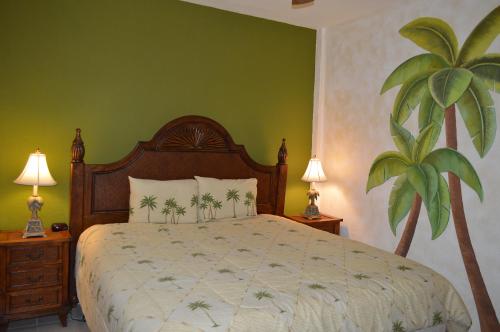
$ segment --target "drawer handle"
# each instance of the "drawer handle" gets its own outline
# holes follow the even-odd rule
[[[33,301],[31,300],[33,299],[29,298],[25,299],[25,303],[28,304],[41,304],[43,301],[43,296],[39,296],[37,300]]]
[[[31,276],[28,277],[28,281],[33,282],[31,283],[39,282],[43,279],[43,275],[38,275],[37,277]]]
[[[43,251],[44,250],[40,249],[35,253],[31,253],[26,255],[26,257],[32,260],[36,260],[40,259],[43,255]]]

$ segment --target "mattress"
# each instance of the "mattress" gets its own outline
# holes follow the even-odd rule
[[[472,323],[461,297],[444,277],[423,265],[361,243],[311,228],[284,218],[270,215],[259,215],[251,218],[226,220],[201,224],[112,224],[91,226],[81,235],[78,243],[75,268],[78,296],[89,327],[93,331],[383,331],[415,331],[425,329],[436,331],[467,331]]]

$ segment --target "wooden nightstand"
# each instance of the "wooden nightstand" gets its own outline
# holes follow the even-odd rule
[[[6,331],[9,320],[25,319],[40,316],[57,313],[63,326],[67,326],[67,314],[70,308],[68,298],[69,258],[69,250],[71,237],[68,231],[64,231],[55,233],[46,229],[47,237],[23,239],[21,231],[7,232],[0,232],[0,331]]]
[[[321,215],[321,218],[317,219],[308,219],[302,216],[285,216],[288,218],[297,222],[307,225],[311,227],[329,232],[334,234],[339,235],[340,231],[340,223],[344,220],[341,218],[333,217],[325,215]]]

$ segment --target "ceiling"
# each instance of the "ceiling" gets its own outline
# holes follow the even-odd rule
[[[303,5],[298,8],[293,8],[291,4],[291,0],[181,0],[188,2],[239,13],[268,19],[300,26],[316,29],[339,24],[372,14],[372,13],[383,9],[401,2],[401,0],[315,0],[313,4]]]

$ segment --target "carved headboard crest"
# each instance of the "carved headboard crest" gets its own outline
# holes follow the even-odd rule
[[[188,127],[179,126],[170,129],[158,143],[156,147],[156,151],[164,151],[184,149],[189,150],[199,149],[202,150],[228,150],[229,144],[221,134],[211,128],[209,128],[202,124],[195,124]]]

